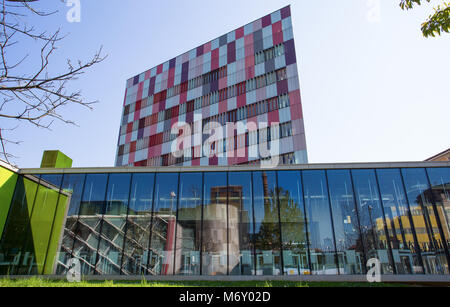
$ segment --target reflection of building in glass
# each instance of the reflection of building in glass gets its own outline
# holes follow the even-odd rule
[[[233,271],[236,266],[238,266],[240,258],[239,252],[241,244],[240,239],[249,236],[249,229],[244,229],[245,225],[248,225],[245,220],[249,216],[246,212],[242,210],[242,187],[238,186],[221,187],[217,186],[210,189],[210,203],[204,206],[203,235],[203,240],[208,243],[202,248],[208,251],[208,256],[203,258],[204,262],[203,269],[206,275],[217,275],[227,271],[227,260],[230,271]],[[223,252],[228,251],[228,258],[226,253]]]
[[[203,235],[203,239],[210,244],[205,248],[209,250],[210,257],[206,258],[207,265],[204,271],[207,275],[216,275],[213,264],[224,267],[227,271],[227,255],[220,252],[228,249],[229,257],[229,266],[231,271],[239,265],[240,253],[240,237],[250,241],[250,233],[248,212],[242,209],[242,187],[236,186],[215,187],[211,189],[211,203],[207,205],[207,211],[205,215],[209,217],[203,224],[203,231],[201,231],[201,221],[198,221],[194,231],[188,227],[184,227],[184,221],[175,222],[177,217],[163,211],[155,212],[152,222],[152,236],[159,238],[159,248],[150,248],[143,257],[150,257],[149,268],[143,266],[137,270],[146,270],[153,275],[170,275],[174,265],[166,260],[177,257],[175,271],[184,271],[199,263],[198,254],[194,253],[187,257],[172,249],[176,229],[178,242],[186,242],[190,238]],[[150,238],[150,227],[146,227],[139,222],[140,215],[134,215],[134,212],[128,212],[128,220],[130,224],[138,229],[137,234],[133,241],[133,247],[124,254],[123,245],[123,238],[126,232],[126,214],[122,216],[112,215],[101,215],[91,216],[103,202],[89,202],[85,205],[82,201],[83,214],[77,217],[69,217],[67,221],[68,226],[77,223],[76,233],[66,229],[68,236],[77,241],[76,248],[73,252],[82,263],[98,274],[102,274],[114,270],[126,275],[130,274],[126,267],[121,267],[119,258],[123,256],[123,262],[133,261],[130,256],[134,254],[135,250],[145,250],[148,245],[142,238]],[[97,254],[97,246],[90,243],[93,239],[96,243],[99,236],[103,238],[103,246],[96,257],[104,259],[95,261],[93,263],[102,263],[102,266],[94,266],[87,258],[93,254]],[[110,211],[127,212],[126,203],[119,201],[112,201],[107,204]],[[203,206],[199,205],[193,208],[182,208],[183,215],[196,216]],[[62,245],[63,251],[70,252],[70,248]],[[100,235],[100,228],[103,233],[108,232],[108,236]],[[177,245],[177,250],[181,250],[181,246]],[[63,261],[58,265],[65,266]],[[227,207],[227,192],[229,197]],[[141,265],[147,261],[140,261]]]
[[[424,192],[426,199],[433,199],[436,204],[437,204],[436,208],[437,216],[440,221],[440,223],[437,222],[436,213],[433,213],[433,217],[431,221],[431,225],[436,232],[439,228],[439,224],[442,228],[443,238],[450,238],[450,185],[445,186],[445,185],[442,181],[442,185],[437,187],[433,187],[432,190],[428,190]],[[450,245],[450,241],[447,241],[447,245]]]

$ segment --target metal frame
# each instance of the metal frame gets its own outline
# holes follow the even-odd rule
[[[214,172],[239,171],[284,170],[311,170],[346,169],[367,169],[390,168],[421,168],[444,167],[450,167],[450,161],[448,162],[405,162],[359,163],[318,164],[281,165],[274,168],[263,168],[260,166],[206,166],[200,167],[196,166],[192,167],[132,167],[108,167],[86,168],[47,169],[33,168],[22,169],[17,172],[20,174],[51,174],[86,173],[99,173],[103,174],[108,173],[165,173],[188,172]]]

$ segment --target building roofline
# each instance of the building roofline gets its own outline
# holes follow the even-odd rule
[[[446,149],[448,150],[444,150],[444,151],[437,154],[425,160],[426,161],[430,161],[434,159],[444,155],[450,152],[450,148]]]
[[[2,167],[16,173],[20,170],[16,167],[1,159],[0,160],[0,167]]]
[[[198,166],[176,167],[107,167],[52,169],[32,168],[20,169],[19,174],[47,174],[76,173],[164,173],[187,172],[213,172],[236,171],[245,171],[298,170],[310,170],[333,169],[360,169],[403,168],[439,167],[450,167],[450,161],[448,162],[386,162],[364,163],[349,163],[315,164],[285,165],[279,166],[275,168],[263,168],[260,166]]]

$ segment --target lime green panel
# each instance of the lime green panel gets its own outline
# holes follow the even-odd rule
[[[43,270],[52,226],[58,199],[58,191],[53,190],[41,185],[38,190],[35,202],[33,213],[30,221],[31,231],[33,239],[35,261],[39,275]]]
[[[72,166],[73,160],[61,152],[58,152],[55,168],[71,168]]]
[[[8,214],[15,187],[17,180],[18,175],[12,171],[11,171],[0,166],[0,238],[1,238]]]
[[[29,229],[30,221],[30,217],[33,207],[34,200],[38,184],[22,176],[18,176],[17,182],[11,206],[6,223],[4,227],[2,242],[3,264],[0,268],[0,275],[11,274],[28,274],[27,263],[34,258],[34,250],[33,246],[27,247],[33,244],[30,235]]]
[[[32,212],[35,198],[38,185],[39,184],[35,182],[28,179],[24,178],[23,182],[25,190],[27,208],[28,210],[28,217],[31,217]]]
[[[72,159],[71,159],[60,151],[45,151],[43,155],[41,164],[41,168],[71,168],[72,166]]]
[[[44,274],[47,275],[53,274],[54,265],[59,246],[59,241],[61,237],[63,225],[65,224],[66,214],[70,198],[66,195],[60,194],[60,195],[53,224],[53,228],[51,236],[46,260],[44,270]]]

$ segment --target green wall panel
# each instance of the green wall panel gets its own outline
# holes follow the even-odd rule
[[[0,242],[0,255],[2,260],[0,268],[0,275],[10,274],[12,275],[21,273],[21,266],[28,261],[33,254],[34,248],[32,245],[32,240],[29,240],[30,228],[30,219],[38,184],[22,176],[19,176],[17,182],[10,210],[3,232],[3,236]],[[27,273],[27,268],[22,272]]]
[[[45,151],[43,155],[42,161],[41,164],[41,168],[71,168],[73,160],[61,152],[59,151]]]
[[[31,180],[23,176],[13,176],[2,170],[2,205],[6,194],[3,190],[9,191],[8,209],[11,202],[10,212],[2,207],[2,219],[6,220],[4,227],[4,237],[0,242],[0,275],[8,274],[15,275],[29,275],[52,274],[67,211],[70,194],[60,194],[59,188],[43,181],[38,185],[37,178]],[[16,189],[8,181],[18,178]]]
[[[26,202],[28,213],[28,217],[31,217],[35,201],[36,193],[39,184],[31,180],[24,178],[23,182],[24,184],[25,190]]]
[[[58,198],[58,191],[46,187],[40,184],[38,191],[32,216],[30,222],[33,241],[35,261],[35,265],[37,265],[37,271],[39,274],[43,272],[47,251],[52,230],[53,219],[54,219]]]
[[[63,226],[65,223],[66,215],[70,198],[64,194],[60,194],[55,216],[53,224],[53,227],[51,235],[43,274],[46,275],[53,274],[54,266],[58,249],[59,247],[59,242],[61,238]]]
[[[55,167],[58,168],[71,168],[72,166],[73,160],[64,154],[60,152],[59,152],[56,163]]]
[[[1,238],[8,214],[15,187],[17,180],[17,174],[7,169],[0,166],[0,238]]]

